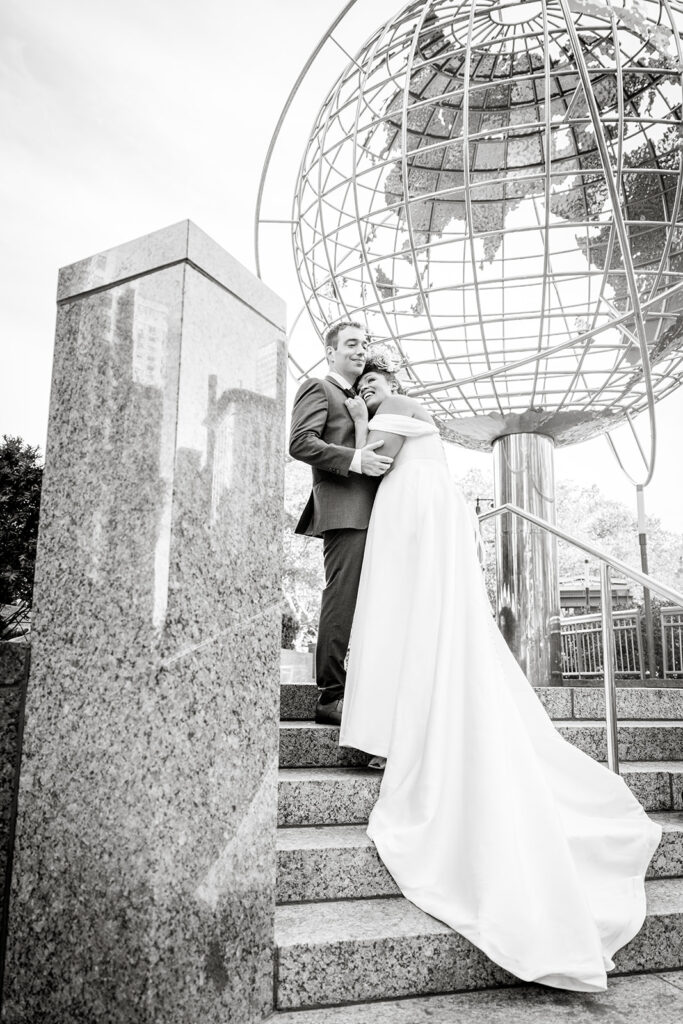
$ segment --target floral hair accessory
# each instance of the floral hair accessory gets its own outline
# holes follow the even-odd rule
[[[406,362],[400,355],[395,345],[389,342],[373,342],[368,346],[367,353],[367,361],[371,363],[378,368],[394,374],[396,374],[405,367]]]

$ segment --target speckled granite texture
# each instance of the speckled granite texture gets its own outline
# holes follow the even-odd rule
[[[309,721],[282,721],[280,725],[280,767],[359,766],[367,764],[370,756],[352,749],[338,746],[339,729],[333,726],[319,725]],[[683,760],[683,723],[667,721],[635,722],[621,721],[618,728],[619,740],[619,755],[623,762],[641,760],[655,761],[666,760]],[[563,737],[593,758],[605,762],[607,755],[606,730],[604,723],[597,721],[558,721],[556,727]]]
[[[277,897],[279,903],[323,900],[358,899],[397,895],[399,890],[378,856],[374,845],[367,835],[366,824],[279,829],[277,843],[278,856]],[[680,811],[651,815],[664,828],[662,841],[649,866],[647,878],[680,878],[683,874],[683,815]]]
[[[297,721],[297,722],[280,722],[280,748],[279,763],[281,767],[352,766],[366,766],[371,755],[348,747],[340,747],[338,743],[339,727]]]
[[[614,955],[615,971],[621,973],[683,967],[683,879],[654,880],[646,882],[647,914],[643,926],[636,937]]]
[[[260,1021],[272,1007],[280,620],[280,552],[284,418],[284,308],[281,301],[190,223],[185,222],[62,271],[36,578],[36,623],[28,698],[10,925],[6,1019],[9,1024],[174,1024]]]
[[[617,717],[623,719],[674,719],[683,720],[683,689],[676,687],[654,687],[618,687],[616,692],[617,698]],[[573,717],[580,719],[598,719],[605,717],[605,698],[604,689],[588,687],[573,687]]]
[[[26,678],[30,655],[30,647],[27,643],[1,642],[0,647],[0,973],[3,969],[3,945],[1,937],[6,935],[9,902],[6,897],[11,867],[12,834],[19,766],[21,723],[26,693]]]
[[[624,762],[620,767],[620,773],[636,798],[647,811],[672,810],[676,807],[674,795],[679,786],[683,785],[683,762]]]
[[[324,768],[284,768],[279,773],[278,825],[284,826],[329,825],[366,822],[378,795],[381,778],[380,772],[370,770],[328,767]],[[647,811],[683,810],[683,764],[679,762],[624,762],[621,767],[623,779],[639,801]]]
[[[672,809],[677,810],[683,810],[683,774],[680,770],[674,775],[672,772],[671,779],[672,801]]]
[[[367,822],[371,810],[378,797],[382,772],[370,770],[321,768],[313,769],[282,769],[279,774],[278,823],[281,826],[328,825]]]
[[[517,984],[519,980],[503,971],[463,937],[401,897],[317,903],[289,903],[276,908],[276,939],[278,947],[278,1005],[281,1010],[316,1006]],[[646,882],[647,914],[642,930],[615,957],[615,975],[637,971],[679,969],[683,967],[683,879],[663,879]]]
[[[6,862],[11,812],[16,781],[17,769],[19,720],[22,704],[25,697],[25,687],[20,685],[6,686],[0,684],[0,877],[4,878]]]
[[[679,812],[671,812],[664,814],[651,815],[663,828],[662,840],[649,865],[647,877],[683,877],[683,814]]]
[[[619,756],[623,761],[650,760],[683,760],[683,722],[651,721],[643,722],[620,720],[618,724]],[[606,728],[602,722],[574,722],[570,723],[557,721],[556,726],[561,734],[569,741],[595,759],[603,761],[607,758]]]
[[[550,717],[560,719],[573,717],[572,706],[572,689],[565,687],[558,687],[536,687],[535,692]]]
[[[399,889],[380,859],[374,845],[367,835],[365,825],[331,827],[279,829],[277,844],[278,851],[277,898],[280,903],[288,902],[373,897],[399,894]]]
[[[315,709],[318,697],[318,688],[311,682],[294,682],[282,681],[280,689],[280,720],[313,720],[315,715]],[[281,676],[283,671],[281,667]]]
[[[617,688],[617,714],[620,719],[635,720],[683,720],[683,689],[656,687]],[[605,703],[604,690],[597,688],[565,687],[536,687],[535,692],[551,719],[569,719],[586,720],[605,719]],[[290,681],[289,676],[292,666],[285,665],[281,670],[281,719],[286,720],[313,720],[318,692],[312,681]]]
[[[313,720],[318,694],[317,686],[311,681],[290,681],[286,677],[290,670],[290,666],[281,667],[281,695],[280,716],[282,720]],[[572,692],[570,688],[540,687],[535,690],[550,717],[560,719],[573,717],[572,704]],[[582,717],[597,717],[597,715],[583,715]]]
[[[599,1021],[603,1024],[679,1024],[683,1017],[683,972],[665,972],[657,975],[611,978],[606,992],[590,994],[563,991],[537,985],[525,985],[499,990],[394,1000],[297,1012],[281,1012],[273,1020],[273,1024],[594,1024]]]
[[[515,983],[517,979],[494,964],[478,949],[446,925],[427,915],[403,898],[376,899],[278,906],[276,918],[276,939],[278,947],[278,1007],[282,1009],[404,996],[409,994],[450,991]]]

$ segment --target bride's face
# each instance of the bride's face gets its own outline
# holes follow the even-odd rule
[[[358,392],[365,402],[369,412],[375,412],[384,399],[390,396],[393,392],[390,382],[381,374],[372,371],[367,374],[362,376],[357,387]]]

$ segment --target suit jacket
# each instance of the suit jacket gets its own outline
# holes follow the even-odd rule
[[[355,450],[355,425],[345,403],[347,395],[337,382],[328,377],[323,380],[311,378],[302,384],[295,399],[292,415],[289,450],[293,458],[311,464],[313,477],[313,490],[294,532],[300,534],[320,537],[326,530],[350,528],[367,529],[375,495],[381,478],[364,476],[349,470]]]

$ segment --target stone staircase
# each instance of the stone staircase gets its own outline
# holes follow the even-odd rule
[[[317,690],[311,682],[281,685],[281,704],[276,935],[275,998],[280,1021],[317,1021],[319,1015],[284,1012],[514,985],[520,982],[498,967],[461,936],[423,912],[401,896],[366,835],[364,827],[379,790],[382,774],[366,767],[368,755],[337,746],[338,729],[313,723]],[[646,883],[648,908],[644,929],[615,957],[615,974],[683,969],[683,689],[629,687],[618,690],[619,749],[624,779],[639,801],[664,830],[662,842],[650,866]],[[593,757],[605,761],[604,693],[596,688],[537,688],[537,694],[562,735]],[[405,1020],[398,1001],[381,1021]]]

